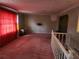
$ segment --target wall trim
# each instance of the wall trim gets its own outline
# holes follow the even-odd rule
[[[4,8],[4,9],[17,13],[19,12],[17,10],[5,5],[1,4],[0,3],[0,8]]]

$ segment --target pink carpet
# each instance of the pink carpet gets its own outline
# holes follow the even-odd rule
[[[22,37],[21,37],[14,41],[10,43],[6,46],[0,49],[0,59],[54,59],[54,58],[50,44],[50,35],[44,34],[33,34],[29,35],[26,35]]]

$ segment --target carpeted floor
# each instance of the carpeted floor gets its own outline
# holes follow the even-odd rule
[[[14,41],[10,43],[6,46],[0,49],[0,59],[54,59],[54,58],[50,44],[50,35],[44,34],[33,34],[29,35],[26,35],[22,37],[21,37]]]

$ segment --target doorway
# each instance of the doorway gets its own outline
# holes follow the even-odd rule
[[[58,30],[59,28],[58,32],[61,32],[66,33],[67,32],[68,22],[68,15],[62,15],[64,16],[60,16],[59,21],[59,27]]]

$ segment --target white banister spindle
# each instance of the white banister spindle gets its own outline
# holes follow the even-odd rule
[[[66,47],[65,48],[65,44],[67,44],[67,42],[70,43],[67,41],[71,40],[69,38],[69,35],[66,33],[56,33],[52,32],[51,45],[53,53],[54,53],[55,59],[76,59],[74,55],[73,57],[73,51],[69,49]],[[69,50],[66,50],[67,49]]]
[[[66,42],[67,44],[68,39],[69,40],[67,36],[69,34],[65,33],[62,33],[54,32],[54,34],[64,46]],[[68,43],[69,45],[69,42]]]

